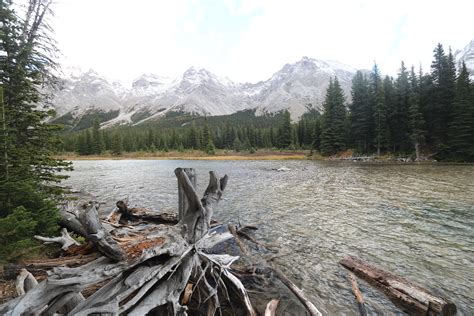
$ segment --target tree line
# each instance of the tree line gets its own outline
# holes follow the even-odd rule
[[[474,161],[474,90],[465,64],[463,62],[457,74],[454,58],[450,50],[446,55],[442,45],[438,44],[434,51],[434,56],[430,73],[423,73],[421,68],[416,71],[413,66],[409,71],[402,61],[397,78],[382,76],[376,63],[368,76],[359,70],[353,79],[351,92],[352,102],[346,107],[343,93],[336,78],[330,83],[324,104],[324,112],[322,117],[321,152],[327,156],[352,147],[358,154],[387,153],[407,155],[413,154],[419,160],[423,153],[443,160],[458,161]]]
[[[138,151],[201,150],[213,155],[216,148],[252,152],[260,148],[272,149],[311,149],[327,156],[351,149],[358,155],[412,155],[418,159],[429,155],[438,159],[456,161],[474,161],[474,90],[464,63],[457,74],[454,58],[451,52],[445,53],[442,45],[438,44],[434,51],[434,58],[429,72],[425,73],[421,69],[407,68],[402,61],[397,77],[383,76],[376,63],[371,71],[358,71],[352,80],[351,103],[347,100],[336,77],[331,79],[326,94],[321,113],[313,109],[303,115],[297,123],[292,123],[289,112],[285,111],[269,116],[263,116],[256,122],[254,110],[223,117],[195,118],[189,117],[188,121],[164,126],[159,123],[143,127],[123,127],[101,130],[98,118],[92,128],[79,132],[64,134],[60,150],[78,153],[82,155],[100,154],[106,151],[116,154]]]
[[[193,149],[200,150],[213,154],[217,148],[239,151],[248,151],[252,152],[260,148],[283,148],[287,149],[310,148],[313,142],[313,128],[314,118],[319,117],[319,113],[315,111],[305,114],[299,124],[292,124],[289,111],[258,118],[258,123],[251,121],[256,119],[254,111],[246,111],[228,116],[235,119],[230,119],[225,122],[216,117],[202,118],[196,118],[186,122],[185,126],[173,127],[163,127],[159,125],[153,125],[141,127],[123,127],[101,130],[99,119],[95,120],[92,128],[79,132],[63,135],[63,140],[60,150],[70,152],[76,152],[82,155],[100,154],[106,151],[119,155],[123,152],[148,151],[168,151],[172,150],[181,151]],[[246,122],[242,117],[249,118]]]

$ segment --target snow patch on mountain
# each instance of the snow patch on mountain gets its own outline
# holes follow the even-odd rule
[[[454,56],[458,66],[458,69],[460,69],[462,65],[462,62],[465,62],[467,70],[469,71],[471,80],[474,80],[474,38],[473,40],[461,50],[456,51]]]
[[[105,113],[119,113],[114,117],[109,119],[101,125],[107,127],[123,124],[136,125],[159,117],[171,111],[181,111],[194,114],[211,116],[218,115],[226,115],[247,109],[256,109],[256,114],[272,113],[288,109],[295,120],[310,108],[321,109],[329,79],[337,76],[346,95],[349,99],[351,81],[357,69],[334,61],[320,60],[304,57],[300,61],[286,65],[267,80],[256,83],[236,83],[227,78],[220,77],[203,68],[191,67],[175,79],[149,73],[137,77],[129,87],[118,81],[110,80],[91,70],[84,72],[78,69],[69,69],[54,97],[53,103],[59,116],[69,114],[76,120],[87,113],[98,111]]]

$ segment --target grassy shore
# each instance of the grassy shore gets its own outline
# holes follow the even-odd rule
[[[215,155],[209,155],[202,151],[193,150],[181,152],[176,151],[162,152],[140,152],[124,153],[120,155],[113,155],[110,153],[106,153],[99,155],[91,155],[83,156],[72,153],[66,153],[56,157],[67,160],[128,160],[132,159],[145,160],[299,160],[308,159],[309,151],[304,150],[288,151],[259,150],[254,153],[244,152],[238,152],[227,150],[217,150]]]

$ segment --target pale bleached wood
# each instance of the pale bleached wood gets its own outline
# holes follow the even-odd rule
[[[97,203],[91,202],[83,206],[83,210],[79,214],[78,219],[87,232],[87,239],[91,241],[96,245],[98,250],[104,255],[113,260],[119,261],[124,259],[125,255],[118,245],[116,241],[112,238],[102,225],[98,214],[97,207]]]
[[[43,316],[54,316],[58,314],[66,314],[70,312],[74,307],[84,300],[84,298],[81,293],[70,292],[53,300],[41,314]]]
[[[76,233],[82,234],[95,245],[104,256],[80,266],[74,267],[56,267],[49,271],[47,279],[21,297],[0,306],[0,314],[15,315],[41,313],[50,314],[67,312],[72,315],[86,315],[94,313],[131,314],[141,315],[149,312],[179,314],[185,313],[186,308],[179,303],[189,283],[194,285],[188,292],[189,300],[193,300],[192,292],[198,293],[194,298],[207,309],[209,315],[213,315],[220,307],[219,296],[242,303],[249,315],[256,315],[247,293],[239,279],[230,272],[230,266],[238,257],[221,254],[210,254],[204,253],[219,244],[235,237],[221,226],[211,230],[211,219],[227,183],[227,175],[220,179],[216,173],[211,172],[208,186],[201,200],[196,191],[196,177],[193,169],[185,170],[178,168],[175,172],[184,198],[187,202],[182,219],[177,225],[159,225],[139,209],[136,214],[127,208],[123,214],[127,213],[132,219],[135,214],[140,221],[140,226],[133,223],[127,226],[111,223],[101,224],[95,203],[89,203],[82,211],[70,206],[65,213],[66,220]],[[86,299],[82,300],[81,291],[92,288],[99,289]],[[237,295],[230,296],[226,286],[231,286]]]
[[[86,230],[78,220],[78,210],[73,202],[69,202],[61,208],[60,215],[60,225],[66,228],[70,231],[86,238],[88,234]]]
[[[16,289],[18,297],[19,296],[24,295],[24,294],[32,289],[36,286],[38,285],[38,283],[34,276],[27,270],[23,268],[24,269],[21,269],[19,274],[17,277],[15,284]]]
[[[437,315],[454,315],[457,309],[454,303],[450,302],[443,298],[436,296],[420,286],[413,283],[408,280],[383,270],[368,263],[354,256],[348,256],[340,261],[341,265],[357,274],[359,276],[363,278],[371,284],[380,289],[396,304],[400,306],[405,310],[411,313]]]
[[[368,314],[367,313],[363,296],[360,290],[355,276],[353,273],[349,273],[348,277],[350,281],[352,290],[356,299],[358,306],[359,313],[361,316],[365,316]]]
[[[275,299],[272,299],[267,305],[265,311],[265,316],[276,316],[276,311],[278,306],[279,300]]]
[[[58,243],[62,245],[61,249],[64,250],[68,250],[70,246],[75,245],[79,245],[79,243],[70,236],[66,228],[62,228],[61,231],[61,236],[59,237],[45,237],[37,235],[34,236],[35,239],[45,242],[46,244],[51,243]]]
[[[273,268],[274,275],[285,285],[289,288],[298,299],[305,307],[310,314],[310,315],[315,316],[320,316],[322,315],[320,311],[307,299],[303,291],[299,288],[283,273],[277,269]]]
[[[183,259],[181,264],[171,276],[165,282],[161,282],[156,288],[131,310],[126,313],[130,316],[138,316],[145,315],[154,308],[170,303],[177,309],[181,310],[181,306],[179,303],[179,299],[182,292],[187,284],[193,268],[198,261],[198,260],[195,254],[191,254],[191,255]],[[175,310],[176,315],[177,310]]]
[[[181,220],[184,218],[186,213],[187,213],[189,206],[188,200],[183,188],[182,183],[183,182],[178,181],[178,219]],[[195,189],[196,187],[196,173],[194,169],[192,168],[182,168],[182,169],[189,179],[191,184]]]

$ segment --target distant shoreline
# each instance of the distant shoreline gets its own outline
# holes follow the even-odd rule
[[[195,151],[179,152],[175,151],[171,152],[156,152],[158,153],[140,152],[124,153],[120,155],[105,154],[97,155],[78,155],[74,153],[69,153],[61,155],[57,155],[56,158],[67,160],[129,160],[133,159],[140,160],[304,160],[309,159],[309,151],[258,151],[254,153],[245,153],[233,152],[219,151],[214,155],[209,155],[201,151]]]

